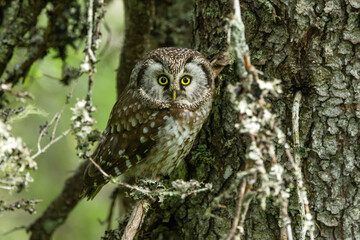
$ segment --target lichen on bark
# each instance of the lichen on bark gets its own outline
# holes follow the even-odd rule
[[[285,93],[290,96],[294,93],[294,89],[301,90],[304,95],[303,105],[300,116],[301,144],[307,150],[302,160],[303,168],[311,201],[310,206],[316,217],[317,230],[316,239],[360,239],[360,233],[357,214],[352,219],[350,211],[358,212],[359,205],[356,199],[358,184],[356,180],[359,155],[358,147],[359,115],[359,78],[358,71],[359,61],[358,56],[359,6],[353,1],[346,2],[340,1],[303,1],[297,2],[277,1],[244,1],[244,22],[247,27],[246,34],[254,64],[264,71],[265,76],[282,79]],[[269,12],[269,5],[272,6],[273,22],[265,17]],[[290,105],[290,100],[285,96],[279,100],[286,106]],[[286,119],[282,118],[284,130],[287,125]]]

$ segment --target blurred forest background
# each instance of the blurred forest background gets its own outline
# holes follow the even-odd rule
[[[14,192],[10,196],[8,190],[0,189],[0,198],[8,203],[12,203],[20,199],[37,199],[42,201],[36,205],[37,214],[31,215],[23,210],[16,210],[15,212],[7,211],[0,213],[0,239],[13,240],[29,239],[25,229],[14,229],[20,226],[26,227],[34,221],[60,192],[64,182],[73,172],[79,164],[79,159],[76,155],[74,135],[69,134],[52,146],[44,153],[37,158],[38,170],[31,172],[34,182],[30,184],[29,189],[18,194]],[[24,84],[18,84],[14,90],[30,92],[35,98],[26,102],[36,107],[47,115],[32,114],[11,123],[13,135],[23,137],[26,144],[35,154],[37,141],[40,131],[40,126],[49,121],[65,105],[65,96],[70,92],[75,80],[68,87],[60,83],[62,62],[55,58],[55,52],[50,52],[45,58],[37,61],[32,67],[26,79]],[[96,65],[97,71],[95,78],[93,92],[93,103],[98,109],[93,115],[97,122],[97,128],[101,131],[105,128],[110,111],[116,99],[116,69],[119,63],[119,55],[124,33],[124,20],[123,3],[119,0],[115,0],[105,6],[106,13],[102,26],[102,39],[97,57],[99,61]],[[103,235],[105,226],[100,223],[107,217],[109,201],[112,186],[108,186],[92,201],[81,201],[72,213],[66,224],[59,228],[53,236],[53,240],[68,239],[98,239]],[[80,77],[70,103],[65,109],[58,126],[57,135],[68,128],[70,124],[71,112],[70,107],[73,107],[77,98],[84,99],[87,92],[88,77],[86,73]],[[77,43],[78,51],[68,47],[68,56],[67,61],[73,68],[78,68],[84,58],[83,50],[85,46],[85,40]],[[11,61],[16,62],[23,55],[18,50]],[[19,102],[12,100],[9,107],[16,108],[20,106]],[[40,24],[46,22],[44,10],[40,16]],[[44,143],[48,141],[49,136],[45,136]],[[109,29],[104,29],[106,24]],[[86,11],[85,5],[82,11]]]

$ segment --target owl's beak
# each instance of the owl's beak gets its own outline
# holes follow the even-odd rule
[[[174,88],[173,93],[173,101],[175,101],[176,97],[176,90]]]

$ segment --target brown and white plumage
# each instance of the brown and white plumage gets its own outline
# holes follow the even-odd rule
[[[113,108],[102,140],[92,155],[92,159],[110,176],[118,176],[129,170],[130,174],[137,177],[150,178],[169,174],[189,152],[197,135],[210,112],[213,97],[214,85],[214,79],[210,64],[199,52],[193,50],[181,48],[160,48],[149,53],[137,64],[133,70],[129,84],[120,96]],[[101,173],[90,161],[84,175],[84,189],[82,195],[92,199],[109,179]],[[160,78],[166,76],[167,84],[160,83]]]

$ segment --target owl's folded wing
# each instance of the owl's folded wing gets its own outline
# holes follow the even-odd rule
[[[155,143],[158,133],[158,128],[162,122],[167,110],[150,109],[145,107],[137,98],[130,89],[121,96],[115,105],[110,116],[106,130],[104,132],[104,137],[94,152],[92,158],[98,165],[98,167],[89,161],[89,164],[84,175],[84,189],[82,195],[92,199],[97,193],[109,180],[99,169],[99,167],[105,172],[112,177],[118,176],[127,171],[127,170],[143,160],[151,150]]]

